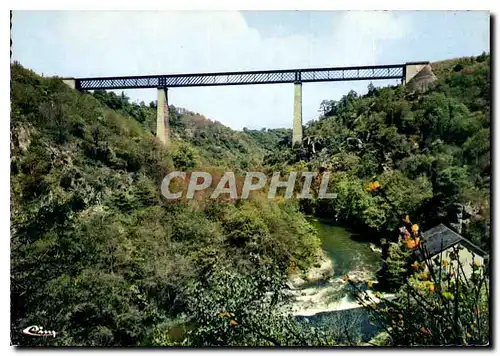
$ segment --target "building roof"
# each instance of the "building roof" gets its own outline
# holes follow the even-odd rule
[[[425,240],[422,247],[428,257],[432,257],[449,248],[459,243],[474,253],[483,257],[487,255],[485,252],[471,242],[449,228],[443,224],[440,224],[422,233]],[[420,251],[416,250],[416,255],[417,259],[422,260],[422,255]]]

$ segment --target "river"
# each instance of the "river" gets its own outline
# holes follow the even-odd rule
[[[299,320],[305,320],[318,327],[325,328],[331,334],[341,334],[348,330],[351,336],[366,341],[377,334],[381,330],[371,324],[369,312],[358,304],[352,294],[352,287],[340,278],[347,274],[351,279],[359,280],[359,288],[365,289],[366,281],[375,279],[375,275],[380,266],[381,257],[379,252],[374,251],[374,246],[365,238],[343,227],[335,225],[327,221],[310,217],[309,221],[317,231],[322,243],[322,249],[327,259],[329,259],[331,271],[323,277],[313,282],[305,281],[294,290],[295,298],[293,305],[293,312]]]
[[[362,272],[371,274],[376,272],[380,265],[380,254],[372,250],[367,239],[357,234],[351,232],[343,227],[334,225],[322,220],[314,218],[309,218],[309,222],[315,227],[322,242],[322,248],[333,262],[333,269],[334,277],[339,277],[354,272]]]
[[[347,282],[343,281],[341,277],[347,275],[353,280],[358,280],[362,282],[375,279],[375,275],[380,265],[380,253],[373,251],[367,239],[344,228],[315,218],[309,218],[309,221],[317,231],[322,243],[322,248],[324,255],[322,264],[306,276],[299,278],[291,279],[291,284],[295,289],[296,301],[293,306],[295,315],[312,315],[322,312],[349,309],[358,307],[357,302],[352,298],[351,287]],[[360,283],[361,289],[366,283]]]
[[[342,281],[340,277],[347,275],[360,281],[374,280],[376,272],[380,265],[380,253],[373,251],[367,239],[344,228],[310,216],[308,220],[316,230],[322,242],[322,249],[328,263],[321,266],[323,274],[326,266],[328,270],[324,277],[309,281],[302,279],[300,285],[296,286],[292,292],[295,300],[292,304],[293,314],[301,321],[305,321],[323,329],[333,336],[337,333],[340,338],[347,330],[352,338],[357,338],[366,341],[378,333],[380,329],[370,324],[369,313],[360,306],[352,295],[349,283]],[[171,329],[169,333],[173,339],[181,340],[184,334],[184,327],[178,326]],[[359,285],[364,289],[364,282]]]

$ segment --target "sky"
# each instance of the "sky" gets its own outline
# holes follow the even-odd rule
[[[263,11],[236,12],[232,11],[196,12],[188,11],[150,12],[128,11],[14,11],[12,22],[12,59],[44,76],[76,77],[146,75],[249,70],[264,70],[405,63],[412,61],[434,61],[463,56],[474,56],[490,51],[490,37],[489,13],[477,11]],[[173,88],[168,91],[169,104],[196,112],[238,130],[246,127],[250,129],[292,127],[294,90],[292,84]],[[320,103],[324,100],[338,100],[352,89],[361,94],[365,92],[370,81],[303,83],[303,123],[317,119]],[[132,101],[148,103],[156,99],[156,89],[125,90]],[[373,81],[374,86],[384,86],[398,84],[397,80]]]

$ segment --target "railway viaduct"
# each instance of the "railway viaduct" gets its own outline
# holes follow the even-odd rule
[[[347,67],[315,68],[280,70],[252,71],[205,73],[158,75],[79,78],[63,78],[64,82],[74,89],[82,91],[102,89],[106,90],[125,89],[138,89],[157,88],[157,136],[166,146],[170,141],[169,129],[168,89],[179,87],[217,86],[238,85],[247,85],[289,83],[294,85],[294,103],[292,144],[299,143],[302,139],[302,84],[314,82],[397,79],[401,80],[403,85],[407,83],[425,68],[429,66],[429,62],[409,62],[402,64]]]

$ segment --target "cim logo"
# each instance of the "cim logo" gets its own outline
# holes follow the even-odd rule
[[[51,336],[55,338],[56,336],[56,332],[54,331],[43,330],[43,327],[39,327],[39,326],[34,325],[26,328],[22,331],[23,334],[31,336],[40,337],[49,337]]]

